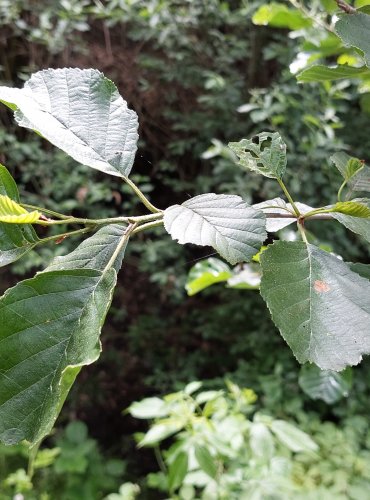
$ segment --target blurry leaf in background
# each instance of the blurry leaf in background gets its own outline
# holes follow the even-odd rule
[[[348,368],[340,373],[329,370],[320,370],[317,366],[308,364],[301,367],[299,378],[299,385],[305,393],[313,399],[318,399],[322,400],[328,404],[332,404],[344,397],[347,397],[352,386],[352,369]]]
[[[206,288],[216,283],[228,281],[227,280],[232,277],[232,271],[228,265],[219,259],[213,258],[209,258],[197,263],[193,266],[189,272],[187,282],[185,286],[187,292],[189,296],[193,295]]]
[[[268,25],[279,28],[287,28],[291,30],[298,30],[302,28],[306,28],[312,25],[312,21],[303,14],[297,9],[290,8],[284,4],[275,2],[262,5],[255,13],[252,18],[253,23],[257,25]]]
[[[351,78],[363,75],[370,75],[370,70],[366,66],[358,67],[354,67],[344,64],[339,66],[333,67],[328,67],[321,65],[312,66],[299,72],[296,76],[299,83],[315,82],[330,81],[340,79]]]

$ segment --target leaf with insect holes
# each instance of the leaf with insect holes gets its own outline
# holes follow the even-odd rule
[[[239,160],[238,165],[247,170],[254,171],[270,178],[281,179],[285,171],[287,162],[286,151],[286,146],[279,133],[262,132],[251,139],[243,139],[238,142],[233,142],[228,144],[229,148],[235,153]]]
[[[338,36],[342,39],[345,44],[358,48],[363,52],[365,61],[367,66],[370,67],[370,15],[363,12],[355,12],[357,13],[346,14],[342,14],[340,19],[335,26],[335,30]]]
[[[34,444],[48,434],[75,379],[82,367],[95,361],[100,355],[100,331],[110,304],[116,281],[116,271],[120,266],[123,255],[123,250],[117,255],[116,262],[108,266],[124,236],[126,226],[115,225],[105,227],[86,240],[70,255],[58,258],[43,272],[39,273],[33,278],[21,282],[6,292],[0,299],[0,341],[2,347],[0,353],[0,441],[11,445],[23,440]],[[103,248],[103,237],[108,242]]]
[[[333,219],[334,218],[348,229],[357,234],[363,237],[366,241],[370,242],[370,200],[365,198],[359,199],[349,202],[338,203],[333,206],[333,210],[338,204],[340,209],[332,212]]]
[[[133,164],[137,148],[138,132],[138,119],[136,113],[128,108],[126,103],[120,95],[115,85],[98,70],[90,69],[65,68],[44,70],[33,74],[22,89],[0,87],[0,100],[14,109],[16,105],[15,117],[20,126],[32,129],[80,163],[109,174],[117,176],[128,176]]]
[[[0,222],[0,267],[7,265],[17,260],[30,251],[34,247],[38,240],[38,238],[31,224],[20,224]],[[19,202],[19,196],[16,184],[6,167],[0,164],[0,198],[7,198],[16,203]]]
[[[238,196],[232,195],[219,195],[212,193],[208,193],[191,198],[181,205],[175,205],[166,209],[164,213],[164,227],[174,240],[178,240],[179,244],[190,243],[205,246],[211,246],[224,258],[231,264],[249,260],[257,253],[266,237],[265,224],[265,217],[262,211],[253,209]]]
[[[336,257],[312,245],[301,242],[291,242],[279,241],[270,246],[261,256],[260,260],[262,268],[261,293],[270,310],[273,320],[300,363],[313,362],[322,369],[339,371],[350,365],[357,365],[365,354],[370,353],[370,284],[369,280],[352,271],[349,266]]]

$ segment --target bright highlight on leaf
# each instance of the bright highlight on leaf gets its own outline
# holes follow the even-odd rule
[[[220,195],[209,193],[192,198],[181,205],[175,205],[166,209],[164,213],[164,222],[165,228],[170,235],[181,244],[190,243],[206,246],[211,246],[224,258],[231,264],[249,260],[257,253],[266,237],[265,224],[265,217],[262,211],[256,210],[245,203],[239,196],[231,195]]]
[[[286,153],[286,146],[279,133],[262,132],[251,139],[243,139],[238,142],[232,142],[228,144],[229,148],[236,154],[239,159],[238,165],[247,170],[254,171],[270,178],[281,179],[285,171],[287,162]]]
[[[41,213],[37,211],[29,212],[22,207],[17,203],[7,196],[0,195],[0,222],[16,224],[30,224],[34,223],[38,221],[41,215]]]
[[[370,218],[370,208],[367,206],[361,203],[353,201],[349,201],[347,202],[337,202],[332,208],[333,211],[354,217],[365,218]]]

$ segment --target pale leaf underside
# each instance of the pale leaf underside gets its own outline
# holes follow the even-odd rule
[[[231,264],[250,260],[260,248],[266,236],[264,215],[262,211],[256,210],[246,204],[239,196],[229,195],[220,195],[209,193],[192,198],[181,205],[174,205],[165,210],[164,217],[164,224],[168,233],[181,244],[188,243],[212,247]]]

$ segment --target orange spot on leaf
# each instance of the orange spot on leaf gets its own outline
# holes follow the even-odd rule
[[[315,280],[314,284],[314,288],[316,292],[320,293],[324,293],[329,291],[330,290],[330,286],[326,282],[318,280]]]

